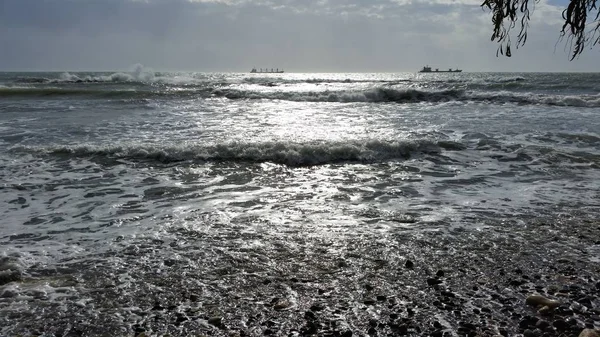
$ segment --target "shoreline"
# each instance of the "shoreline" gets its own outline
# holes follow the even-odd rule
[[[270,252],[236,246],[237,240],[226,242],[223,237],[180,231],[178,241],[150,240],[80,262],[66,262],[48,270],[32,268],[18,281],[0,286],[0,310],[6,313],[1,320],[2,334],[81,335],[164,336],[204,335],[215,336],[397,336],[576,336],[585,328],[600,328],[600,265],[598,261],[600,222],[557,219],[551,221],[507,222],[483,229],[457,229],[447,232],[393,232],[341,236],[340,240],[283,234]],[[524,303],[531,294],[537,294],[562,302],[553,312],[541,313]],[[41,295],[39,288],[43,283],[64,296],[48,301],[50,292]],[[31,309],[29,313],[9,310],[26,302]]]

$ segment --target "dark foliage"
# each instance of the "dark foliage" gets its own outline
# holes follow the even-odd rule
[[[510,31],[518,25],[520,26],[515,45],[516,48],[525,45],[527,38],[527,31],[529,24],[530,16],[534,6],[540,0],[485,0],[481,6],[491,11],[492,15],[492,22],[494,27],[491,40],[500,43],[497,53],[502,55],[511,56],[511,44]],[[560,32],[560,39],[566,37],[570,45],[571,61],[584,51],[585,46],[600,44],[600,12],[596,5],[597,0],[570,0],[568,7],[564,10],[562,16],[565,21]]]

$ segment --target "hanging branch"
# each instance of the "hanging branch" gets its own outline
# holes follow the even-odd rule
[[[531,12],[528,5],[533,5],[541,0],[486,0],[482,3],[481,7],[487,8],[492,14],[493,33],[490,40],[500,43],[496,54],[511,56],[511,45],[510,32],[518,23],[520,28],[515,45],[517,49],[526,44]],[[565,21],[560,33],[559,40],[566,36],[568,41],[571,45],[571,55],[570,60],[572,60],[583,52],[586,45],[591,44],[592,46],[600,43],[600,12],[596,6],[597,0],[570,0],[568,7],[563,11],[562,16]],[[586,30],[586,23],[590,15],[595,19],[588,24],[594,26],[590,34]]]

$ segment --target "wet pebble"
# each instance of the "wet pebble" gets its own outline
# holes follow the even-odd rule
[[[524,337],[539,337],[543,335],[543,332],[539,329],[528,329],[523,332]]]
[[[324,309],[326,309],[324,308],[326,307],[321,304],[313,304],[310,308],[311,311],[316,312],[322,311]]]
[[[404,324],[391,324],[390,327],[392,331],[393,332],[398,335],[406,335],[408,332],[408,325]]]
[[[459,324],[460,326],[465,328],[470,331],[478,329],[477,328],[477,326],[475,324],[467,322],[459,322]]]
[[[177,325],[181,325],[183,322],[188,321],[188,317],[181,313],[177,313],[176,316],[176,323]]]
[[[592,329],[585,329],[580,332],[579,337],[600,337],[600,331]]]
[[[537,321],[535,325],[538,328],[544,330],[545,328],[550,326],[550,323],[548,321],[540,319],[540,320]]]
[[[449,291],[441,291],[441,295],[444,296],[454,298],[456,296],[453,292]]]
[[[278,300],[273,306],[274,309],[277,310],[283,310],[288,308],[292,305],[291,304],[288,300],[283,299],[285,300]]]
[[[443,331],[439,330],[437,330],[433,332],[432,331],[431,336],[434,337],[442,337],[444,336]]]
[[[553,321],[552,325],[559,331],[565,331],[569,328],[569,324],[565,321],[562,319],[558,319],[554,321]]]
[[[444,282],[440,280],[435,278],[428,278],[427,280],[427,284],[430,286],[431,286],[437,285],[442,283]]]
[[[554,309],[560,305],[559,301],[552,300],[540,295],[531,295],[526,298],[526,304],[533,306],[539,306],[543,307],[546,306],[550,308],[550,309]]]
[[[317,322],[313,321],[308,321],[305,326],[301,329],[301,333],[304,335],[312,335],[317,333],[319,329],[319,325]]]
[[[208,319],[208,323],[212,325],[217,327],[221,327],[222,325],[222,317],[218,316],[213,316]]]
[[[534,327],[537,322],[537,318],[536,320],[535,318],[530,316],[527,316],[525,317],[519,321],[519,327],[524,330],[530,328],[530,327]]]

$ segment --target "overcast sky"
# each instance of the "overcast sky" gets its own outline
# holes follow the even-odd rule
[[[570,62],[565,42],[557,42],[561,25],[561,11],[567,0],[543,0],[535,6],[526,46],[513,51],[513,58],[496,57],[497,44],[490,41],[492,30],[490,13],[480,8],[481,0],[145,0],[0,0],[0,71],[39,71],[46,70],[69,71],[85,70],[96,71],[124,70],[137,63],[156,70],[209,71],[247,71],[254,66],[280,68],[293,72],[391,72],[416,71],[426,64],[440,68],[459,67],[467,71],[600,71],[598,60],[600,48],[587,50],[583,56]]]

